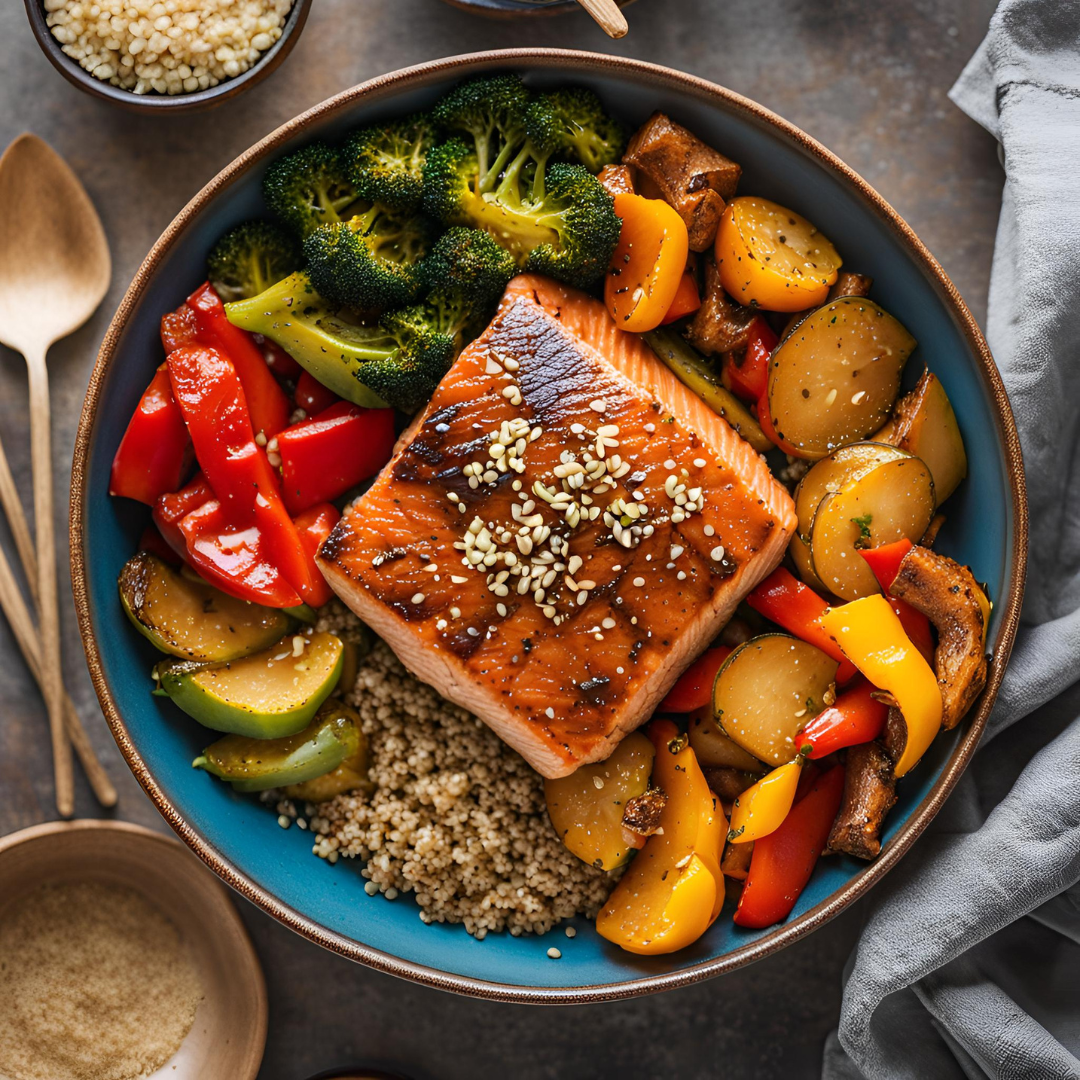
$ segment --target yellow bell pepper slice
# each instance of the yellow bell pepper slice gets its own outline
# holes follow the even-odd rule
[[[898,618],[883,595],[875,594],[831,609],[821,616],[820,624],[868,680],[877,687],[890,693],[900,709],[907,727],[906,745],[895,767],[896,777],[902,776],[919,761],[939,731],[942,717],[942,698],[934,672],[907,636]]]
[[[668,796],[658,828],[634,859],[597,917],[596,929],[604,938],[626,950],[640,955],[659,955],[674,952],[696,941],[717,917],[723,904],[725,887],[719,865],[728,822],[717,798],[708,786],[688,741],[669,720],[652,722],[646,732],[657,749],[652,781]]]
[[[785,819],[793,803],[801,772],[803,758],[800,754],[795,760],[774,769],[744,792],[734,801],[728,836],[728,842],[746,843],[757,840],[775,831]]]

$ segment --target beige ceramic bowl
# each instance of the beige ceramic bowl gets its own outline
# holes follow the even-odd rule
[[[249,937],[224,887],[176,840],[128,823],[83,820],[42,824],[0,839],[0,916],[21,897],[44,883],[90,880],[135,888],[174,923],[189,948],[205,992],[191,1029],[175,1056],[147,1080],[255,1080],[262,1059],[267,1031],[267,999],[262,971]]]

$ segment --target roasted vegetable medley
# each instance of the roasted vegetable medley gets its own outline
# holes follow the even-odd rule
[[[748,585],[735,617],[669,688],[648,725],[612,742],[611,756],[544,784],[551,823],[569,850],[594,867],[623,873],[595,922],[600,935],[632,953],[665,954],[697,941],[730,902],[737,926],[762,929],[788,917],[821,856],[876,857],[898,780],[919,763],[940,730],[959,724],[985,685],[989,596],[968,570],[934,549],[944,504],[968,472],[963,439],[941,378],[928,370],[901,396],[906,366],[918,344],[807,216],[752,193],[739,194],[740,166],[661,113],[630,135],[587,89],[535,92],[513,75],[461,83],[426,112],[353,131],[339,144],[315,142],[272,162],[262,182],[268,218],[236,225],[208,253],[208,280],[161,321],[165,357],[131,418],[112,467],[111,493],[147,504],[153,519],[118,579],[122,606],[136,628],[165,656],[152,670],[156,689],[204,727],[223,734],[193,764],[242,793],[279,789],[312,803],[367,786],[367,748],[357,715],[339,697],[354,683],[359,644],[315,629],[317,610],[332,597],[316,556],[350,497],[391,459],[400,414],[420,410],[458,356],[484,329],[516,272],[542,274],[604,298],[613,334],[640,334],[664,366],[768,460],[792,493],[797,521],[784,563]]]

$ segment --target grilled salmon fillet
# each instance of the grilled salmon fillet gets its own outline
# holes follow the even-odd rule
[[[619,331],[600,302],[545,278],[525,275],[513,279],[490,326],[458,358],[369,491],[348,509],[320,550],[319,563],[336,593],[385,640],[418,677],[481,718],[545,777],[556,778],[610,754],[621,738],[647,719],[682,671],[708,645],[744,595],[779,563],[797,521],[791,499],[754,450],[660,363],[638,336]]]

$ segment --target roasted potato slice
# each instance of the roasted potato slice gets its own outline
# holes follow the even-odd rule
[[[729,296],[722,286],[719,272],[713,259],[709,258],[704,261],[704,290],[701,306],[685,330],[686,337],[701,351],[709,355],[714,355],[745,348],[747,344],[750,325],[758,314],[755,310],[737,303]]]
[[[664,113],[656,112],[632,137],[623,158],[624,163],[636,167],[652,184],[661,197],[676,209],[687,226],[690,250],[702,252],[712,244],[727,201],[734,196],[741,173],[741,167],[703,142],[689,130],[673,122]],[[642,194],[648,193],[643,183]]]
[[[934,667],[943,701],[942,727],[947,730],[955,727],[982,691],[987,677],[987,661],[984,644],[989,603],[970,571],[950,558],[920,546],[914,546],[905,557],[890,590],[890,594],[905,601],[928,618],[938,631],[938,641],[934,657]]]
[[[917,343],[902,325],[873,301],[847,296],[817,309],[775,351],[770,365],[768,400],[773,427],[794,454],[811,460],[820,459],[844,445],[863,439],[881,427],[897,398],[903,366]]]
[[[885,817],[896,801],[894,762],[880,742],[874,741],[849,748],[847,755],[843,801],[828,838],[828,848],[833,851],[846,853],[862,859],[872,859],[880,853],[881,835]]]
[[[934,479],[935,493],[939,505],[949,497],[967,474],[966,452],[954,411],[940,380],[929,371],[925,371],[914,389],[897,402],[893,416],[875,437],[879,441],[894,445],[919,457],[927,464]]]
[[[718,673],[714,687],[714,715],[717,723],[731,740],[754,757],[773,766],[785,765],[795,757],[795,738],[802,727],[821,710],[826,692],[835,679],[838,663],[809,643],[783,634],[765,634],[751,640],[735,650]]]
[[[917,542],[931,521],[935,508],[933,484],[928,468],[916,457],[905,457],[883,463],[848,483],[844,490],[825,496],[814,516],[810,540],[814,572],[828,591],[848,601],[881,592],[870,566],[859,555],[860,550],[877,547],[906,537]]]
[[[860,297],[868,296],[873,283],[873,278],[853,272],[841,271],[835,282],[830,288],[825,303],[830,303],[840,298],[849,296]],[[781,335],[781,341],[785,340],[795,328],[814,312],[812,308],[792,315],[786,324]]]

